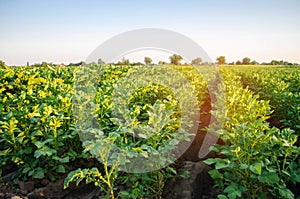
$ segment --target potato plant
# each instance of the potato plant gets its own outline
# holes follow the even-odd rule
[[[7,164],[16,164],[19,170],[18,176],[24,179],[29,177],[38,178],[47,178],[54,180],[61,173],[65,173],[67,165],[79,158],[84,158],[88,156],[84,154],[78,135],[73,129],[74,120],[72,113],[71,105],[73,74],[73,68],[53,68],[49,66],[48,68],[6,68],[0,69],[0,144],[1,155],[0,164],[0,168]]]
[[[281,131],[275,127],[271,128],[266,121],[270,113],[270,107],[266,101],[259,100],[257,95],[255,95],[247,88],[243,89],[240,81],[241,77],[235,75],[230,70],[221,69],[221,73],[224,78],[224,83],[227,95],[226,104],[227,104],[226,121],[222,129],[218,131],[225,144],[213,146],[212,150],[225,156],[225,158],[216,158],[205,160],[205,163],[216,166],[214,170],[210,171],[210,175],[216,180],[217,185],[222,191],[217,198],[265,198],[272,195],[277,198],[294,198],[293,194],[287,187],[288,182],[296,183],[300,181],[299,175],[300,171],[299,163],[297,162],[300,152],[300,148],[294,145],[297,141],[297,137],[292,130],[286,128]]]
[[[179,143],[183,141],[190,141],[190,136],[187,130],[193,126],[193,121],[189,121],[189,116],[195,114],[199,108],[198,97],[192,98],[190,93],[194,91],[195,87],[188,87],[181,83],[186,78],[173,76],[164,79],[164,85],[158,82],[168,73],[166,68],[162,67],[150,68],[123,66],[118,67],[112,66],[102,66],[90,65],[81,71],[78,77],[76,96],[76,101],[81,104],[75,104],[76,115],[77,121],[76,125],[84,141],[85,148],[104,165],[104,172],[108,171],[107,164],[112,169],[117,164],[119,168],[110,171],[124,182],[128,184],[132,184],[133,189],[118,190],[114,190],[107,174],[102,178],[100,174],[94,175],[96,170],[78,170],[70,173],[65,182],[66,187],[70,182],[81,180],[78,178],[87,178],[87,183],[96,182],[99,186],[103,184],[111,191],[107,194],[111,198],[115,197],[115,191],[124,197],[148,197],[158,196],[161,194],[163,185],[167,178],[176,174],[176,171],[167,165],[172,164],[175,160],[173,153]],[[111,152],[103,157],[102,143],[105,140],[110,142]],[[95,115],[100,128],[93,128],[93,123],[91,118]],[[90,76],[86,74],[98,74],[102,74],[99,79],[92,75]],[[82,173],[83,171],[94,174],[88,176]],[[119,171],[124,171],[130,173],[121,175]],[[96,91],[94,99],[91,94]],[[131,173],[143,173],[138,175],[130,174]],[[90,109],[84,107],[94,107]],[[98,183],[100,180],[102,184]]]
[[[289,127],[296,131],[296,135],[300,135],[300,96],[299,92],[300,84],[300,73],[298,67],[291,67],[287,68],[281,67],[275,67],[271,68],[263,67],[252,67],[248,68],[244,67],[242,68],[244,69],[232,68],[236,73],[242,77],[241,81],[242,81],[244,86],[248,86],[250,90],[251,90],[259,95],[261,99],[265,100],[270,101],[270,105],[273,111],[272,116],[272,120],[273,120],[280,124],[280,127]]]

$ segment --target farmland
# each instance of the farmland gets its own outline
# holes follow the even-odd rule
[[[200,117],[205,114],[201,107],[209,101],[210,105],[209,114],[216,122],[195,130],[197,134],[206,131],[219,136],[219,142],[210,149],[218,155],[203,161],[212,168],[209,172],[220,198],[295,198],[299,196],[300,170],[299,154],[300,150],[297,138],[300,134],[300,67],[240,66],[220,66],[215,72],[209,72],[211,66],[182,66],[168,65],[161,67],[114,65],[93,65],[74,67],[4,67],[0,69],[0,167],[2,177],[14,171],[13,179],[16,184],[20,181],[25,182],[34,179],[54,182],[62,178],[66,179],[64,184],[66,189],[73,183],[92,183],[102,191],[97,195],[112,198],[157,198],[162,195],[164,185],[168,179],[178,176],[184,178],[188,177],[188,173],[177,171],[178,165],[171,153],[181,142],[192,142],[193,137],[189,135],[190,129],[195,126],[189,118],[195,118],[199,110]],[[149,172],[123,172],[137,168],[138,163],[151,165]],[[92,111],[101,130],[87,130],[95,121],[89,120],[91,113],[85,110]],[[95,98],[83,94],[84,89],[88,89],[90,84],[94,86]],[[100,77],[94,80],[81,71],[93,72],[99,70]],[[179,87],[186,80],[190,81],[187,87]],[[178,77],[173,76],[170,70],[182,74]],[[115,150],[120,151],[119,155],[112,155]],[[91,101],[97,105],[92,110]],[[138,156],[142,162],[134,161]],[[163,156],[155,155],[160,153],[168,154]],[[132,81],[136,76],[143,77]],[[220,84],[213,84],[218,80]]]

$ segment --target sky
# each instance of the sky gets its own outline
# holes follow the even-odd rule
[[[260,62],[268,62],[274,59],[300,63],[300,0],[292,0],[192,0],[179,1],[173,0],[122,0],[85,0],[0,0],[0,7],[1,11],[0,22],[1,29],[0,34],[0,59],[9,65],[25,65],[27,61],[31,64],[45,61],[55,63],[66,63],[84,61],[93,50],[103,42],[118,34],[128,31],[143,28],[160,28],[175,31],[184,35],[195,41],[205,50],[213,61],[219,56],[225,55],[227,62],[242,60],[245,56]],[[156,60],[161,59],[167,59],[167,55],[163,54],[159,56],[152,53]],[[142,61],[144,55],[140,53],[141,59]]]

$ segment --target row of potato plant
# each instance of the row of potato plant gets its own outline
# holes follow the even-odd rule
[[[225,158],[213,158],[205,160],[206,164],[214,165],[214,169],[210,172],[211,177],[216,180],[216,185],[221,191],[217,198],[267,198],[271,196],[278,198],[293,198],[295,197],[287,185],[290,183],[295,184],[300,182],[300,169],[298,159],[300,153],[300,149],[295,145],[297,138],[293,130],[286,128],[280,131],[279,129],[270,127],[266,121],[271,113],[271,108],[267,101],[260,100],[258,95],[255,94],[247,88],[243,88],[242,79],[229,69],[225,68],[220,68],[219,70],[223,79],[223,84],[226,90],[226,119],[222,129],[218,131],[220,138],[224,141],[224,145],[215,145],[211,150],[223,155]],[[218,114],[214,113],[217,118]]]
[[[74,80],[73,74],[74,68],[53,68],[49,66],[48,68],[29,68],[25,67],[17,68],[4,67],[0,69],[0,144],[0,157],[0,169],[10,164],[16,165],[19,171],[17,176],[25,180],[29,177],[38,178],[48,178],[54,181],[59,173],[65,173],[68,164],[78,159],[89,157],[82,152],[82,147],[78,135],[73,129],[74,119],[72,115],[71,100],[73,89],[72,84]]]
[[[265,67],[262,66],[258,67],[232,67],[231,69],[235,71],[238,75],[242,77],[243,85],[249,87],[249,89],[256,93],[261,97],[259,98],[270,101],[270,104],[273,111],[272,116],[272,120],[275,121],[275,125],[282,127],[289,127],[293,129],[297,132],[297,135],[300,135],[300,71],[299,67],[295,66],[291,67]]]
[[[79,169],[71,172],[65,180],[65,187],[68,187],[70,182],[76,181],[78,183],[84,179],[86,183],[93,183],[104,190],[108,190],[106,196],[112,198],[118,197],[125,198],[160,197],[166,179],[176,175],[176,171],[171,165],[175,160],[172,153],[181,141],[190,141],[189,133],[182,128],[183,125],[187,126],[194,125],[183,115],[193,115],[201,103],[201,97],[205,95],[206,90],[202,88],[205,84],[200,75],[195,78],[197,74],[188,69],[184,69],[174,66],[158,66],[154,67],[144,66],[97,66],[89,65],[80,76],[82,82],[78,82],[78,101],[88,105],[92,100],[89,95],[82,95],[90,85],[94,85],[93,77],[85,74],[101,74],[101,78],[98,82],[97,93],[95,99],[97,105],[95,108],[101,130],[95,130],[93,135],[83,133],[89,122],[78,124],[84,137],[97,137],[97,142],[88,140],[83,143],[89,151],[96,156],[104,165],[104,171],[100,172],[97,168],[85,169]],[[79,107],[78,116],[80,122],[89,114]],[[144,174],[143,168],[150,164],[155,169]],[[185,88],[185,80],[193,80],[190,87]],[[123,174],[124,167],[134,173]],[[195,93],[195,98],[193,103],[190,93]],[[125,184],[121,190],[117,184]],[[178,71],[183,75],[175,76]],[[127,92],[133,88],[132,94]],[[112,152],[118,150],[118,155]],[[137,162],[137,156],[141,156]]]

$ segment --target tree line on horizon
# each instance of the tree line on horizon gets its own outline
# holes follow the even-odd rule
[[[160,61],[156,64],[161,65],[171,64],[174,65],[192,65],[196,66],[205,65],[216,65],[214,64],[221,65],[282,65],[286,66],[299,65],[298,63],[292,63],[287,61],[281,60],[273,60],[269,62],[264,62],[260,63],[256,62],[258,61],[252,60],[248,57],[243,58],[242,60],[238,60],[235,62],[231,62],[227,63],[226,61],[226,57],[224,56],[220,56],[216,58],[216,62],[215,63],[203,62],[201,57],[198,57],[194,59],[189,63],[185,62],[184,64],[180,63],[183,61],[183,57],[181,55],[177,54],[173,54],[173,55],[169,57],[170,62]],[[130,60],[123,57],[121,60],[116,63],[108,63],[106,64],[127,65],[144,65],[142,64],[151,65],[155,65],[150,57],[145,57],[144,59],[144,63],[140,62],[130,62]],[[83,65],[86,63],[83,61],[76,63],[70,63],[67,65],[63,64],[55,64],[47,62],[37,63],[30,65],[28,61],[26,65],[27,66],[35,67],[39,67],[56,66],[78,66]],[[97,62],[99,64],[105,64],[105,63],[100,57]],[[0,67],[2,67],[6,66],[5,62],[4,62],[0,60]]]
[[[216,62],[215,63],[203,62],[201,57],[194,58],[190,63],[186,63],[182,64],[183,57],[182,56],[177,54],[173,54],[173,55],[169,57],[170,62],[160,61],[159,60],[158,65],[170,64],[175,65],[195,65],[193,66],[202,65],[210,65],[214,64],[221,65],[300,65],[297,63],[293,63],[286,61],[282,60],[278,61],[277,60],[273,60],[269,62],[258,63],[257,61],[253,60],[252,60],[248,57],[243,58],[242,61],[238,60],[239,61],[227,63],[226,61],[226,57],[224,56],[220,56],[216,58]],[[127,59],[123,57],[122,60],[119,61],[115,64],[120,65],[144,65],[140,62],[132,63]],[[148,65],[149,65],[153,64],[153,60],[149,57],[145,57],[144,60],[144,64]],[[101,58],[100,60],[99,58],[98,63],[98,64],[102,64],[104,63]]]
[[[278,61],[277,60],[273,60],[269,62],[258,63],[257,61],[253,60],[252,60],[248,57],[243,58],[242,61],[238,60],[239,61],[227,63],[226,61],[226,57],[224,56],[220,56],[216,58],[216,62],[215,63],[203,62],[201,57],[194,58],[190,63],[186,63],[182,64],[183,57],[182,56],[177,54],[173,54],[173,55],[169,57],[170,62],[160,61],[159,60],[158,65],[172,64],[173,65],[192,65],[196,66],[201,65],[210,65],[214,64],[221,65],[300,65],[297,63],[293,63],[286,61],[282,60]],[[153,60],[149,57],[145,57],[144,59],[144,63],[139,62],[133,63],[132,63],[127,59],[123,57],[122,60],[119,61],[115,64],[120,65],[142,65],[144,64],[149,65],[153,64]],[[100,60],[99,58],[98,63],[99,64],[104,64],[104,63],[101,58]]]
[[[226,60],[225,56],[220,56],[216,58],[217,64],[222,65],[255,65],[288,65],[300,65],[297,63],[293,63],[286,61],[282,60],[278,61],[279,60],[273,60],[269,62],[264,62],[260,63],[256,62],[258,61],[252,60],[248,57],[243,58],[242,61],[238,60],[239,61],[227,63]]]

